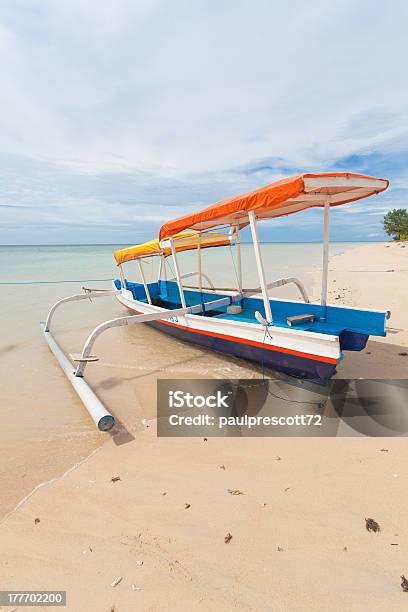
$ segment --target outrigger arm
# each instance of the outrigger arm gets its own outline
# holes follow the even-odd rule
[[[96,291],[87,291],[82,294],[75,294],[62,299],[56,302],[51,308],[47,316],[46,321],[44,325],[44,332],[49,332],[51,323],[54,313],[57,308],[63,304],[68,302],[84,300],[88,299],[115,295],[121,292],[120,290],[100,290]]]
[[[51,322],[56,309],[64,303],[98,297],[113,296],[121,292],[121,290],[104,290],[100,291],[93,291],[83,294],[76,294],[58,301],[51,307],[45,323],[41,324],[45,338],[50,348],[64,372],[83,402],[98,428],[102,431],[107,431],[111,430],[115,422],[114,418],[106,409],[83,377],[86,366],[89,361],[95,361],[95,357],[91,356],[91,352],[96,339],[105,331],[111,328],[119,327],[158,320],[164,320],[187,314],[198,314],[205,309],[220,308],[242,299],[244,295],[240,294],[211,301],[204,304],[200,303],[190,307],[175,309],[169,311],[165,310],[158,312],[116,318],[102,323],[95,328],[88,337],[79,358],[73,360],[78,362],[75,371],[71,362],[62,350],[54,338],[50,330]]]
[[[109,320],[97,326],[88,337],[84,345],[78,365],[74,375],[82,377],[96,339],[106,330],[115,327],[119,327],[158,320],[164,320],[187,314],[199,314],[204,309],[212,309],[219,308],[230,305],[233,302],[240,301],[243,297],[241,293],[240,295],[217,299],[204,304],[200,303],[190,307],[175,309],[170,311],[164,310],[160,312],[127,316]]]

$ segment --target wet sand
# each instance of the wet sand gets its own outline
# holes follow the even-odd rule
[[[106,434],[98,432],[45,342],[38,322],[44,318],[44,304],[49,304],[65,294],[78,291],[64,287],[52,290],[44,289],[43,306],[26,301],[25,307],[29,317],[16,328],[5,328],[3,334],[3,346],[0,352],[0,363],[6,382],[2,387],[1,393],[3,426],[0,430],[0,476],[2,488],[0,499],[0,518],[13,509],[19,501],[39,484],[62,474],[73,465],[79,462],[106,441]],[[183,378],[234,378],[259,376],[257,368],[243,361],[231,359],[182,343],[146,326],[139,326],[137,330],[133,328],[111,330],[98,340],[97,351],[101,358],[99,362],[88,367],[87,378],[96,392],[131,436],[142,427],[142,418],[153,419],[156,412],[156,377]],[[101,321],[127,313],[116,301],[108,298],[61,308],[55,318],[53,329],[56,339],[67,353],[79,351],[89,333]]]

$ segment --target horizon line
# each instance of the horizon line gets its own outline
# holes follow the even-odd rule
[[[17,244],[0,244],[0,248],[3,247],[65,247],[69,246],[76,247],[109,246],[126,246],[134,244],[135,245],[143,244],[143,242],[136,242],[134,243],[128,242],[122,243],[39,243]],[[266,241],[261,241],[262,244],[322,244],[323,240],[297,241],[274,241],[268,240]],[[392,242],[392,240],[383,239],[381,240],[331,240],[330,243],[350,243],[373,242]],[[242,241],[241,244],[252,244],[252,241]]]

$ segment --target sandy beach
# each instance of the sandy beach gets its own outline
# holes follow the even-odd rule
[[[102,446],[99,433],[89,447],[91,454],[72,470],[67,461],[56,480],[37,488],[23,503],[2,518],[0,533],[2,583],[6,589],[65,589],[69,610],[111,611],[146,610],[338,610],[373,611],[406,609],[408,595],[400,589],[400,574],[408,575],[407,482],[405,438],[348,438],[168,439],[156,437],[154,420],[147,429],[141,422],[155,417],[155,386],[157,378],[261,377],[260,370],[246,363],[210,353],[196,347],[181,345],[183,359],[174,353],[174,340],[163,336],[161,355],[148,356],[154,330],[147,329],[136,337],[130,328],[102,339],[97,349],[105,357],[89,370],[88,380],[120,420],[124,430],[116,436],[107,436]],[[408,245],[401,243],[375,243],[360,246],[330,260],[329,302],[391,310],[387,337],[370,341],[363,353],[347,354],[337,376],[360,377],[406,378],[408,335]],[[78,345],[78,336],[60,328],[59,339],[68,352]],[[382,526],[379,534],[366,531],[365,518],[373,518]],[[85,420],[80,402],[72,392],[70,410]],[[57,377],[61,390],[68,384],[55,366],[50,378]],[[136,367],[137,353],[144,350],[144,368]],[[312,297],[318,300],[317,272]],[[238,489],[243,495],[230,495],[227,489]]]
[[[339,375],[344,377],[391,378],[406,378],[408,370],[408,357],[399,354],[406,352],[408,345],[408,313],[405,307],[408,296],[408,243],[389,242],[368,244],[331,259],[330,267],[329,302],[382,310],[387,309],[392,313],[387,326],[387,336],[370,339],[365,351],[358,353],[348,353],[339,370]],[[314,298],[318,300],[318,275],[316,275]]]

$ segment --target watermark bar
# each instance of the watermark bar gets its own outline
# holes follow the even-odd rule
[[[16,590],[11,591],[0,591],[0,606],[13,606],[14,608],[26,606],[66,606],[66,591],[38,591]]]
[[[305,437],[408,436],[408,380],[368,379],[334,379],[327,386],[313,382],[283,377],[274,379],[256,379],[158,380],[157,427],[158,436],[175,437],[245,437],[252,436]]]

